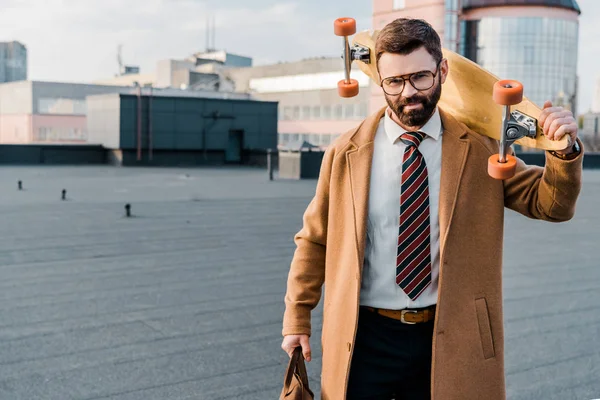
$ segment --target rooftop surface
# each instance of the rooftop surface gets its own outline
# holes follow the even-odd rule
[[[108,167],[2,167],[0,176],[0,399],[13,400],[107,400],[278,399],[288,356],[280,349],[283,300],[288,268],[294,251],[293,234],[300,228],[302,214],[314,192],[316,181],[268,181],[266,171],[248,168],[191,169],[119,168]],[[561,224],[534,221],[507,211],[504,266],[507,389],[510,400],[600,399],[600,294],[599,227],[600,171],[585,171],[583,191],[574,220]],[[316,331],[311,342],[315,360],[308,364],[312,387],[319,393],[320,332]],[[124,218],[124,204],[131,203],[133,218]],[[321,307],[314,312],[315,327],[320,327]],[[61,189],[67,189],[67,201],[61,201]],[[23,181],[23,191],[17,191],[17,180]]]

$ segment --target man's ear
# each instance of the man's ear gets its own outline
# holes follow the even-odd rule
[[[441,63],[440,64],[441,82],[442,84],[445,83],[447,77],[449,72],[449,65],[447,59],[443,59]]]

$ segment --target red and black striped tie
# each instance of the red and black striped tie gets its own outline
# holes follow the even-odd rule
[[[399,229],[396,266],[396,282],[413,301],[431,284],[430,226],[430,211],[427,167],[423,155],[419,152],[418,148],[425,135],[421,132],[407,132],[401,136],[400,140],[407,146],[403,155],[401,190]]]

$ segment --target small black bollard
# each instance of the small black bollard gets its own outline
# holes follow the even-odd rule
[[[126,217],[131,217],[131,206],[129,203],[125,205]]]
[[[20,179],[18,182],[18,190],[22,190],[22,182]]]
[[[269,181],[273,181],[273,168],[272,155],[272,151],[271,149],[267,149],[267,166],[269,177]]]
[[[61,198],[63,201],[66,200],[66,191],[64,188],[62,191],[62,196]]]

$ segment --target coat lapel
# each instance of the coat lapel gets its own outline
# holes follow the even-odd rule
[[[380,111],[367,118],[358,128],[350,140],[351,148],[346,152],[346,156],[352,196],[354,230],[359,266],[363,265],[366,236],[366,232],[371,170],[373,155],[375,135],[381,119],[384,115],[386,108],[382,108]]]
[[[440,246],[440,252],[442,259],[444,253],[445,245],[452,221],[452,217],[455,209],[462,177],[465,166],[470,145],[466,130],[451,116],[440,109],[440,113],[444,130],[442,138],[442,164],[439,201]]]
[[[373,152],[373,143],[368,143],[353,151],[347,152],[347,159],[349,171],[352,195],[354,223],[355,228],[357,253],[359,258],[359,262],[361,265],[364,258],[367,219],[370,183],[370,177]]]

